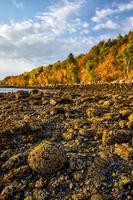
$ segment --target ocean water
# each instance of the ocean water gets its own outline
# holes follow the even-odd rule
[[[0,88],[0,93],[7,93],[12,92],[16,92],[20,90],[26,91],[30,91],[32,89],[19,88]]]

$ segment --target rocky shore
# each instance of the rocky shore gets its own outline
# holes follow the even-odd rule
[[[0,200],[80,200],[133,200],[133,83],[111,84],[90,85],[82,87],[60,88],[51,92],[45,92],[37,90],[33,90],[29,92],[23,91],[19,91],[15,93],[0,94],[0,194]]]

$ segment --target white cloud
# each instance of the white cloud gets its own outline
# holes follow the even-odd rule
[[[108,20],[108,21],[104,23],[100,23],[95,26],[94,29],[94,30],[98,31],[96,30],[105,29],[118,29],[119,28],[118,24],[117,24],[110,20]]]
[[[112,32],[108,33],[102,34],[99,36],[100,42],[102,40],[106,41],[111,38],[111,39],[115,39],[118,35],[117,33],[110,33]]]
[[[133,17],[129,17],[128,20],[129,24],[133,27]]]
[[[1,58],[0,61],[0,77],[1,79],[5,77],[5,75],[7,76],[16,75],[20,73],[27,72],[25,71],[30,71],[33,67],[32,63],[28,63],[28,62],[22,59],[15,59],[17,60],[7,57],[6,61],[5,58]]]
[[[129,1],[131,2],[123,4],[118,4],[118,11],[123,12],[124,11],[133,10],[133,1]]]
[[[96,24],[93,29],[96,31],[103,29],[108,29],[117,30],[120,32],[118,33],[125,34],[128,32],[133,30],[133,17],[127,17],[127,18],[123,20],[123,21],[118,24],[110,20],[105,21],[107,22]],[[110,32],[108,36],[108,34],[109,33],[105,33],[103,36],[105,37],[105,39],[110,37],[107,37],[110,35],[112,39],[112,37],[114,35],[115,37],[116,35],[117,34],[113,33],[114,34],[111,36]],[[100,39],[102,39],[101,37]]]
[[[129,17],[127,18],[126,18],[123,22],[121,26],[122,26],[122,29],[123,33],[126,33],[132,30],[133,30],[133,17]],[[128,26],[125,25],[128,24]]]
[[[114,11],[112,9],[108,8],[106,9],[96,10],[96,16],[95,16],[91,19],[95,22],[98,22],[102,19],[108,16],[109,15],[111,15]]]
[[[85,0],[79,0],[73,1],[63,0],[51,7],[46,11],[42,13],[37,14],[34,19],[30,20],[25,20],[21,22],[17,23],[13,22],[13,21],[9,24],[0,25],[0,57],[2,58],[0,61],[0,79],[5,73],[5,76],[11,74],[21,73],[22,71],[26,71],[36,66],[50,63],[60,59],[63,59],[71,52],[78,54],[87,50],[94,41],[88,37],[89,29],[89,24],[85,21],[78,18],[80,10],[84,4]]]
[[[131,10],[133,10],[133,0],[132,0],[127,3],[114,4],[115,6],[115,8],[104,8],[100,10],[96,10],[96,14],[93,18],[92,16],[92,21],[97,23],[107,18],[107,17],[113,15],[111,14],[115,14]]]

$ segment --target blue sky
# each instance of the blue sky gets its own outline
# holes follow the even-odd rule
[[[46,65],[54,62],[58,60],[63,60],[71,51],[75,55],[86,52],[95,44],[104,39],[113,38],[120,34],[124,34],[133,29],[133,0],[46,0],[0,0],[0,79],[1,79],[8,75],[13,75],[29,71],[34,68],[41,65]]]

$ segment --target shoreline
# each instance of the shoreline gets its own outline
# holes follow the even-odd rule
[[[20,91],[14,93],[0,94],[0,147],[0,163],[1,175],[0,173],[1,198],[6,199],[33,199],[36,194],[36,199],[40,199],[42,195],[51,200],[58,199],[91,199],[93,195],[97,195],[102,199],[108,199],[132,197],[133,163],[132,164],[133,148],[132,149],[133,127],[132,119],[133,111],[133,83],[129,84],[114,84],[94,85],[88,86],[84,89],[78,88],[71,88],[63,90],[52,90],[53,92],[46,91],[32,90],[28,92]],[[56,171],[55,158],[51,158],[49,153],[47,157],[51,159],[50,165],[44,165],[49,168],[52,164],[53,174],[42,175],[31,168],[29,164],[28,157],[29,153],[35,146],[40,144],[45,141],[50,141],[52,146],[53,143],[61,144],[64,149],[67,159],[63,167]],[[36,169],[40,169],[40,164]],[[12,187],[12,191],[7,189]],[[36,161],[39,158],[35,157]]]
[[[120,80],[121,81],[105,82],[92,83],[84,84],[65,84],[67,85],[62,84],[54,85],[38,86],[25,86],[27,87],[21,86],[14,86],[0,85],[0,88],[11,88],[26,89],[36,89],[40,90],[43,89],[41,90],[46,89],[65,89],[76,88],[78,87],[82,89],[82,88],[86,88],[94,86],[99,86],[104,85],[102,86],[109,85],[128,85],[133,84],[133,79],[132,81],[128,81]]]

